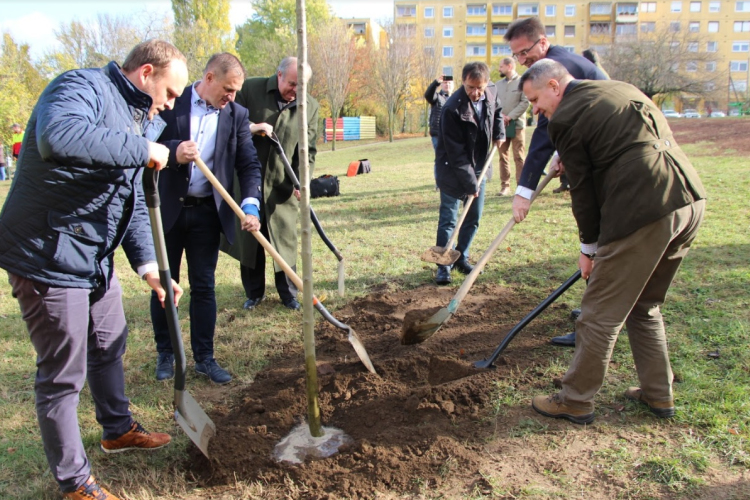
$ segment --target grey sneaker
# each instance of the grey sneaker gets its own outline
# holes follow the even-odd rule
[[[195,372],[202,375],[208,376],[211,381],[212,382],[220,385],[225,384],[231,381],[232,377],[229,372],[220,367],[215,359],[211,358],[207,358],[200,362],[195,362]]]

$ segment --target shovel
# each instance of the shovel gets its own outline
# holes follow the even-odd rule
[[[325,319],[338,328],[348,332],[348,341],[351,343],[359,358],[365,366],[371,373],[377,374],[364,346],[359,337],[353,329],[347,325],[335,319],[315,296],[313,296],[313,305]],[[262,234],[260,231],[251,231],[252,234],[280,267],[299,290],[303,291],[303,282]],[[196,158],[195,163],[212,185],[241,220],[245,220],[245,214],[232,197],[216,178],[210,170],[200,158]]]
[[[575,273],[533,310],[511,329],[490,357],[480,361],[477,361],[472,365],[477,368],[484,369],[494,367],[493,363],[504,350],[517,334],[561,295],[581,277],[581,272],[579,268]]]
[[[457,261],[461,254],[458,250],[452,249],[456,241],[462,224],[474,200],[474,196],[470,196],[465,204],[462,212],[445,247],[434,246],[425,251],[421,256],[421,260],[442,265],[451,265]],[[491,164],[495,153],[498,148],[493,144],[490,154],[482,169],[479,177],[477,181],[478,190],[479,189],[487,171]]]
[[[344,273],[344,259],[341,253],[326,235],[312,206],[310,206],[310,212],[311,220],[317,232],[322,240],[325,244],[337,258],[339,262],[338,267],[338,287],[339,295],[343,297],[345,284]],[[275,132],[272,132],[270,136],[265,134],[272,142],[285,167],[285,171],[292,181],[295,189],[300,190],[300,183],[293,170]]]
[[[143,175],[143,182],[145,198],[149,213],[161,284],[166,292],[165,305],[167,322],[172,346],[174,351],[176,371],[174,385],[174,394],[175,420],[193,442],[208,459],[208,441],[215,435],[216,430],[215,425],[196,401],[185,389],[186,371],[186,361],[183,343],[178,318],[177,308],[174,302],[174,293],[167,255],[160,211],[160,202],[158,190],[158,173],[155,168],[146,168]]]
[[[456,294],[450,302],[448,307],[440,309],[424,321],[424,317],[433,312],[434,309],[423,311],[409,311],[405,316],[401,336],[401,344],[408,345],[424,342],[440,329],[445,322],[453,315],[492,255],[514,226],[516,221],[512,217],[476,264],[471,272],[466,278]],[[555,171],[550,168],[548,173],[538,186],[531,199],[531,203],[555,175]]]

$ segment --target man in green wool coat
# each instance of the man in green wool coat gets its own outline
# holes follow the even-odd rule
[[[297,84],[298,80],[297,57],[287,57],[282,60],[275,75],[268,77],[247,78],[236,96],[236,102],[249,110],[251,131],[262,169],[261,231],[285,261],[296,271],[297,249],[297,227],[300,194],[285,171],[283,162],[267,136],[275,132],[299,180]],[[243,305],[244,309],[253,309],[265,298],[265,251],[251,234],[237,230],[234,244],[230,245],[222,235],[221,250],[240,261],[241,278],[247,299]],[[293,310],[301,308],[297,298],[298,290],[278,265],[274,264],[275,285],[284,306]],[[308,140],[310,175],[313,168],[315,159],[319,106],[317,101],[308,94],[307,99]],[[308,67],[306,73],[309,79],[311,72]]]

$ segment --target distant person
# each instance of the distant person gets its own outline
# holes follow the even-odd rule
[[[609,75],[603,67],[600,61],[599,55],[595,48],[591,48],[587,49],[582,52],[583,57],[584,57],[591,62],[609,79]]]
[[[682,261],[687,254],[703,218],[706,194],[697,172],[676,142],[668,123],[656,105],[637,88],[624,82],[575,80],[562,65],[552,60],[540,60],[525,72],[521,79],[521,87],[538,113],[546,117],[549,136],[572,183],[571,199],[581,244],[578,266],[588,283],[581,302],[581,313],[576,322],[577,335],[574,355],[558,394],[533,397],[532,406],[539,414],[583,424],[594,421],[594,398],[603,384],[619,332],[625,324],[640,384],[627,390],[624,396],[647,405],[658,418],[669,418],[675,414],[667,336],[660,309]]]
[[[24,131],[21,125],[17,123],[13,123],[11,127],[12,131],[12,154],[14,161],[17,161],[19,157],[24,137]]]
[[[0,139],[0,181],[5,181],[3,180],[9,179],[9,174],[7,171],[7,167],[5,159],[5,152],[4,145]]]
[[[225,384],[232,380],[230,373],[219,365],[214,356],[214,341],[217,311],[215,288],[215,272],[218,260],[221,233],[232,243],[235,238],[235,214],[194,163],[197,158],[201,158],[227,191],[232,192],[235,174],[238,178],[242,209],[246,216],[240,228],[247,231],[260,230],[259,218],[261,169],[248,125],[248,111],[233,102],[245,79],[245,70],[238,58],[228,52],[212,55],[206,64],[201,80],[185,88],[172,109],[161,114],[167,125],[158,141],[170,149],[170,160],[159,181],[162,220],[171,275],[179,282],[182,257],[184,252],[188,270],[187,274],[190,286],[190,337],[196,373],[206,376],[215,384]],[[151,301],[151,315],[157,351],[156,380],[164,380],[174,377],[174,355],[165,311],[154,291]]]
[[[502,109],[502,116],[506,134],[506,140],[499,149],[499,163],[501,186],[500,196],[510,196],[510,181],[511,175],[509,157],[509,149],[512,149],[515,168],[515,182],[519,185],[525,158],[525,137],[526,115],[529,105],[528,99],[518,87],[519,76],[515,70],[515,60],[509,57],[505,57],[500,61],[499,70],[502,79],[496,82],[498,107]]]
[[[454,82],[452,76],[441,75],[436,78],[428,87],[424,95],[425,99],[430,106],[429,131],[434,149],[436,149],[440,130],[440,117],[443,106],[454,90]]]
[[[152,39],[134,47],[120,68],[114,61],[103,68],[67,71],[53,80],[41,94],[27,125],[29,131],[14,180],[0,217],[0,267],[6,270],[36,353],[35,404],[40,431],[49,467],[66,499],[118,500],[96,482],[82,442],[77,413],[80,393],[86,380],[93,398],[97,422],[104,428],[100,446],[105,453],[159,449],[171,442],[168,434],[148,432],[133,419],[125,392],[124,356],[128,332],[122,301],[122,292],[114,267],[114,253],[120,246],[132,267],[164,302],[166,294],[161,286],[147,209],[142,192],[142,173],[149,163],[159,170],[167,166],[169,149],[142,136],[142,131],[159,112],[171,108],[187,83],[188,73],[184,56],[170,43]],[[173,281],[176,302],[183,292]]]
[[[296,271],[298,240],[297,233],[300,193],[294,186],[291,178],[286,174],[284,165],[267,135],[276,133],[296,175],[299,180],[298,123],[297,91],[298,81],[297,57],[286,57],[280,63],[276,73],[270,77],[247,78],[236,98],[236,102],[249,110],[250,129],[262,168],[261,232],[292,269]],[[222,250],[240,261],[241,278],[247,299],[242,306],[246,309],[254,309],[265,297],[265,267],[266,259],[264,249],[252,235],[238,230],[237,239],[232,245],[222,236]],[[313,171],[317,149],[319,104],[309,93],[307,99],[308,150],[310,175]],[[274,263],[274,281],[282,303],[287,309],[298,310],[300,305],[297,299],[298,290],[280,267]],[[313,74],[308,66],[305,72],[308,79]]]
[[[497,106],[495,85],[491,82],[489,69],[485,63],[474,62],[464,65],[462,72],[462,85],[446,102],[443,108],[435,160],[436,180],[441,193],[436,245],[442,248],[446,245],[457,223],[461,206],[471,197],[475,198],[459,230],[456,249],[461,255],[452,267],[462,274],[469,274],[473,268],[469,261],[470,246],[479,226],[484,204],[486,179],[479,185],[478,178],[494,144],[501,148],[505,132],[500,110]],[[452,281],[451,266],[438,265],[435,281],[440,285],[448,284]]]

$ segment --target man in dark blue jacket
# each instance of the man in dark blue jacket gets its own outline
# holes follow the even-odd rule
[[[456,248],[462,255],[452,266],[463,274],[469,274],[473,268],[469,261],[469,248],[478,228],[483,208],[486,179],[479,185],[478,178],[494,143],[499,147],[504,140],[505,131],[501,114],[496,102],[495,86],[490,80],[489,69],[485,63],[473,62],[465,65],[462,71],[462,85],[445,103],[441,116],[435,166],[436,178],[441,200],[436,245],[442,248],[446,245],[456,225],[461,202],[466,203],[469,196],[475,198],[459,230]],[[451,267],[439,265],[435,280],[438,285],[451,283]]]
[[[0,266],[8,271],[13,294],[17,298],[38,358],[35,390],[37,415],[49,467],[66,498],[117,499],[94,481],[81,438],[77,415],[78,396],[87,379],[95,405],[97,420],[103,428],[101,447],[107,454],[133,449],[155,449],[170,443],[168,434],[146,432],[130,415],[122,360],[128,332],[112,255],[120,245],[131,264],[163,301],[166,295],[160,284],[147,211],[141,188],[142,171],[149,163],[159,170],[167,165],[169,150],[141,136],[145,125],[160,111],[171,108],[187,82],[186,58],[168,42],[151,40],[135,46],[121,68],[113,61],[102,68],[68,71],[52,81],[40,96],[28,123],[15,179],[0,217]],[[173,282],[176,301],[183,291]]]
[[[196,372],[209,377],[212,382],[222,384],[231,382],[231,375],[217,363],[214,357],[214,338],[217,309],[215,294],[215,271],[218,259],[221,232],[231,244],[234,240],[236,215],[193,162],[200,157],[228,192],[232,193],[235,169],[239,180],[243,211],[247,214],[241,228],[247,230],[260,230],[259,218],[261,169],[248,124],[249,118],[247,109],[233,102],[245,79],[245,71],[239,59],[227,52],[211,56],[204,70],[202,80],[188,86],[176,101],[174,109],[160,115],[168,123],[159,140],[170,149],[168,168],[162,171],[159,185],[162,219],[171,274],[178,282],[183,251],[186,255],[191,293],[190,297],[191,341]],[[151,302],[151,314],[158,354],[156,373],[157,381],[174,377],[174,357],[165,312],[154,291]]]

